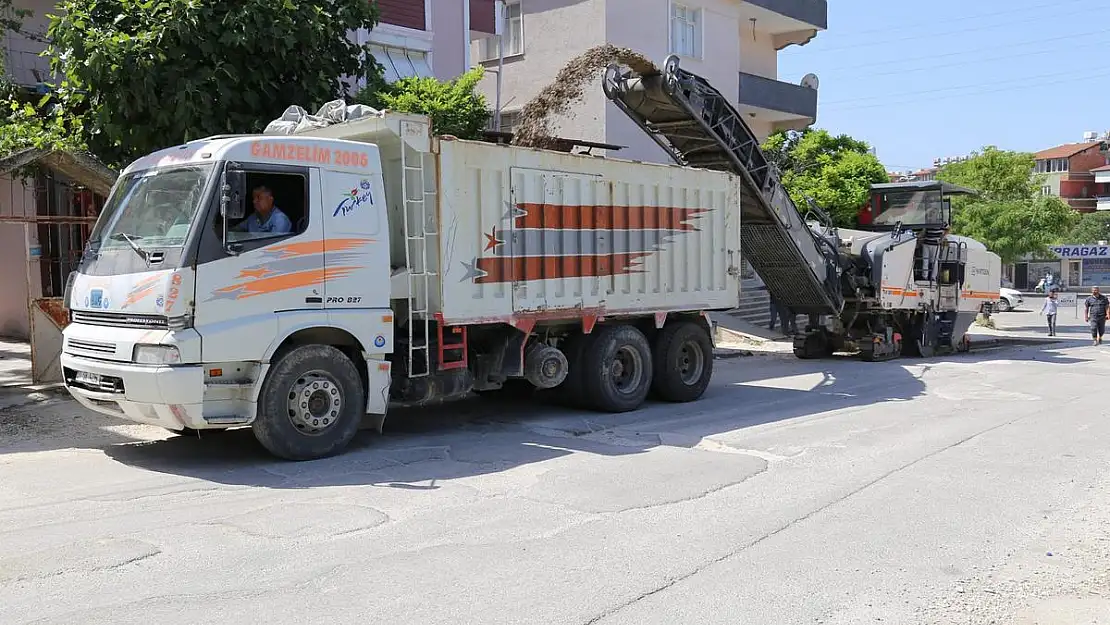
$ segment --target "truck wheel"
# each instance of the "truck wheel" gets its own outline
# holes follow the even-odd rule
[[[599,327],[587,344],[580,360],[584,399],[592,409],[609,412],[624,412],[636,409],[642,405],[651,387],[653,370],[651,348],[643,334],[634,327],[626,325]]]
[[[349,358],[335,347],[324,345],[303,345],[288,351],[271,367],[260,393],[257,417],[252,427],[255,437],[273,455],[290,460],[306,460],[330,456],[342,450],[357,433],[365,406],[365,394],[359,373]]]
[[[707,333],[701,325],[687,321],[666,326],[657,336],[653,349],[653,390],[663,400],[673,402],[688,402],[696,400],[704,393],[712,377],[714,360],[712,343]]]

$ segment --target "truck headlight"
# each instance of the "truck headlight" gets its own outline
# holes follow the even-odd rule
[[[171,364],[180,362],[180,355],[177,346],[168,345],[136,344],[133,351],[133,361],[138,364],[151,364],[158,365]]]

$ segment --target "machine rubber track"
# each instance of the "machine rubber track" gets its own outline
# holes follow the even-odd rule
[[[755,269],[775,299],[796,314],[838,315],[844,305],[840,282],[839,255],[835,245],[812,230],[789,197],[774,168],[766,159],[753,132],[740,115],[717,90],[701,77],[679,68],[677,57],[672,55],[658,74],[638,74],[613,64],[606,72],[604,86],[605,95],[636,123],[680,165],[731,172],[739,176],[743,184],[741,203],[741,248],[743,256]]]

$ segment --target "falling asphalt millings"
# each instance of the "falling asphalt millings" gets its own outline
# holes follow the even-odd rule
[[[630,49],[606,44],[592,48],[570,61],[557,75],[552,83],[544,88],[522,108],[520,124],[515,131],[512,143],[519,146],[541,148],[549,147],[554,140],[551,130],[551,121],[555,116],[567,113],[571,106],[581,99],[588,83],[612,63],[622,64],[641,74],[653,73],[658,71],[655,65],[641,54]]]

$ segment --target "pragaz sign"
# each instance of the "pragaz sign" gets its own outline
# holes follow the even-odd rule
[[[1096,258],[1101,257],[1106,258],[1110,258],[1110,245],[1065,245],[1061,246],[1052,246],[1049,249],[1060,258],[1069,259]]]

